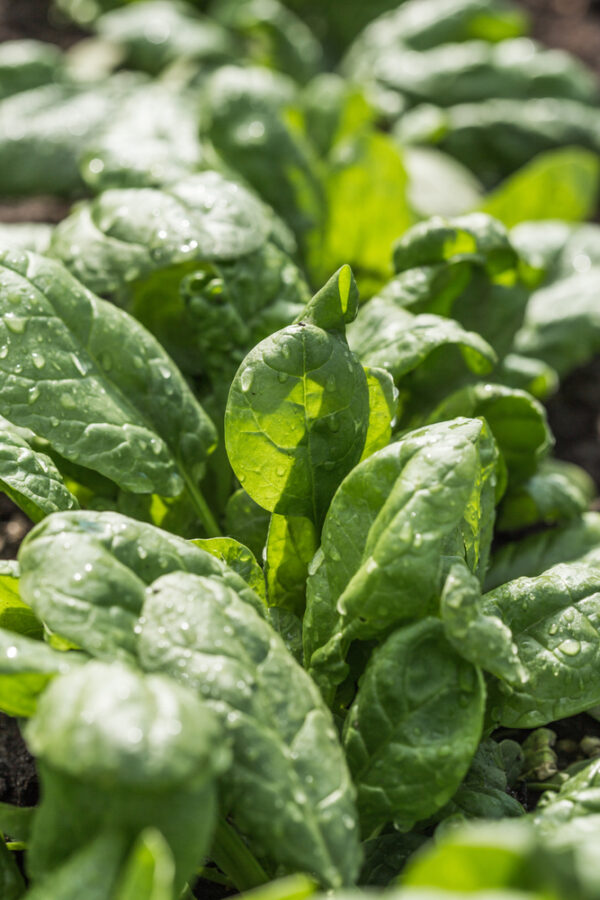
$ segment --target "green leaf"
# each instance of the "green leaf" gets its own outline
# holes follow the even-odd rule
[[[0,832],[9,835],[13,841],[17,841],[24,842],[28,841],[33,817],[35,813],[35,807],[14,806],[8,803],[0,803]]]
[[[520,530],[540,523],[551,524],[578,517],[587,510],[596,493],[596,487],[590,476],[581,467],[560,460],[548,459],[541,462],[536,473],[525,482],[510,489],[503,499],[498,512],[498,529],[502,531],[511,531]]]
[[[59,471],[49,456],[34,449],[17,428],[13,427],[10,422],[0,418],[0,488],[35,522],[52,512],[79,507],[76,497],[67,488]],[[40,353],[36,353],[33,360],[44,359]]]
[[[180,572],[160,579],[148,589],[139,638],[140,661],[144,669],[163,672],[194,690],[214,709],[233,742],[234,764],[222,786],[226,807],[259,856],[266,855],[289,870],[313,872],[321,883],[336,886],[353,881],[359,860],[353,790],[333,724],[315,685],[288,653],[279,637],[233,590],[211,578],[201,578]]]
[[[600,702],[600,644],[596,624],[600,608],[600,571],[579,563],[558,564],[539,576],[518,578],[484,595],[482,603],[483,613],[499,617],[512,632],[520,660],[528,675],[528,681],[519,687],[502,682],[491,683],[489,703],[492,719],[507,727],[536,727],[558,719],[574,715]]]
[[[485,570],[493,518],[496,448],[483,421],[459,419],[415,431],[365,460],[350,473],[337,491],[324,523],[321,548],[313,562],[307,584],[307,611],[304,622],[305,663],[326,693],[346,676],[344,659],[352,639],[366,640],[386,633],[391,626],[436,612],[447,565],[441,554],[466,552],[469,568],[477,573]]]
[[[363,369],[348,348],[341,328],[355,313],[357,301],[356,287],[349,267],[345,266],[336,273],[307,306],[307,319],[282,330],[263,341],[249,353],[237,373],[231,387],[225,417],[225,443],[232,468],[250,496],[265,509],[282,515],[310,517],[318,528],[333,494],[344,476],[357,462],[363,449],[368,420],[368,387]]]
[[[86,657],[82,654],[60,652],[36,640],[0,628],[0,709],[10,716],[28,717],[34,714],[38,697],[57,674],[69,671],[85,662]]]
[[[394,268],[397,273],[419,266],[427,266],[446,261],[458,262],[463,261],[474,262],[484,267],[491,277],[496,277],[515,268],[517,256],[511,244],[505,228],[491,217],[483,213],[472,213],[455,219],[447,219],[437,216],[415,226],[403,235],[394,247]]]
[[[483,678],[477,669],[459,655],[445,639],[442,624],[433,618],[396,630],[373,655],[360,683],[357,697],[349,712],[344,732],[344,744],[352,773],[358,789],[358,806],[363,832],[367,836],[377,827],[391,821],[402,830],[408,831],[416,821],[426,818],[444,805],[456,791],[469,766],[481,737],[485,699]]]
[[[395,831],[391,833],[385,833],[363,843],[363,848],[365,857],[359,878],[359,883],[370,886],[385,887],[392,884],[404,867],[407,861],[412,855],[426,840],[425,836],[411,832],[406,834]]]
[[[579,148],[567,148],[539,155],[508,179],[486,198],[480,209],[511,228],[521,222],[548,219],[559,219],[569,222],[583,221],[591,217],[596,209],[600,172],[600,165],[596,154]]]
[[[481,201],[482,187],[469,170],[451,157],[434,149],[425,147],[406,147],[403,153],[405,164],[409,178],[409,201],[420,217],[427,218],[434,215],[451,216],[458,216],[478,206]]]
[[[58,47],[51,43],[35,40],[11,40],[3,42],[0,51],[0,98],[14,94],[43,85],[60,77],[62,66],[63,55]]]
[[[0,628],[7,631],[13,632],[36,639],[42,639],[44,634],[42,624],[34,614],[30,607],[21,600],[19,592],[19,564],[15,561],[1,560],[0,565]]]
[[[597,353],[600,346],[600,332],[597,314],[597,299],[600,282],[600,268],[592,267],[587,271],[561,279],[534,292],[529,301],[523,326],[515,339],[515,347],[518,353],[541,358],[563,376],[573,369],[586,363]]]
[[[25,890],[25,883],[12,854],[7,848],[5,843],[0,834],[0,890],[3,900],[19,900],[22,896]]]
[[[219,537],[208,539],[194,539],[192,543],[214,556],[235,572],[248,583],[256,595],[266,602],[265,576],[253,553],[244,545],[233,538],[227,537]]]
[[[465,331],[456,321],[435,315],[414,315],[398,306],[393,300],[381,297],[375,297],[362,307],[356,320],[348,331],[349,345],[366,366],[383,368],[390,373],[396,383],[426,360],[435,351],[453,344],[459,346],[464,366],[479,374],[489,373],[497,359],[491,346],[478,333]]]
[[[315,282],[320,283],[330,271],[347,261],[353,268],[363,291],[371,294],[392,274],[391,255],[393,242],[414,223],[415,219],[408,201],[408,179],[400,150],[388,136],[374,131],[347,140],[336,146],[329,160],[325,185],[328,212],[324,233],[316,232],[309,250],[309,265]]]
[[[398,392],[395,388],[392,376],[384,369],[373,367],[365,367],[365,371],[369,393],[369,420],[365,444],[361,457],[361,462],[378,450],[383,448],[389,444],[392,432],[392,424],[395,418],[398,396]]]
[[[456,652],[475,665],[505,680],[518,686],[527,680],[527,674],[518,657],[518,650],[510,630],[498,617],[483,614],[481,599],[481,586],[479,580],[472,575],[464,563],[458,562],[451,566],[441,595],[440,610],[445,636]]]
[[[144,828],[159,828],[174,857],[176,890],[180,890],[209,848],[216,811],[215,778],[226,769],[230,761],[229,750],[216,716],[189,690],[164,677],[144,674],[118,663],[89,662],[86,666],[56,679],[39,702],[35,717],[29,721],[24,737],[38,760],[43,796],[34,820],[29,855],[29,870],[37,880],[58,867],[105,829],[113,829],[132,843]],[[60,832],[51,826],[60,820]]]
[[[479,746],[463,782],[448,804],[437,814],[436,819],[443,822],[445,818],[452,816],[470,819],[499,819],[519,817],[525,814],[523,807],[507,790],[511,785],[507,768],[507,758],[522,760],[523,754],[520,745],[513,741],[505,740],[499,744],[494,740],[486,737]]]
[[[283,516],[272,514],[266,548],[266,573],[268,601],[269,606],[292,612],[301,617],[305,607],[305,585],[310,563],[317,549],[317,537],[313,523],[309,518],[294,516]]]
[[[295,84],[284,75],[260,67],[222,66],[203,84],[206,114],[204,132],[219,156],[232,170],[237,171],[284,220],[300,240],[312,229],[320,227],[324,213],[324,193],[320,173],[312,149],[306,141],[299,122]]]
[[[174,900],[174,878],[175,874],[172,854],[167,843],[158,829],[148,828],[141,833],[131,851],[115,893],[115,900]]]
[[[196,401],[182,376],[156,340],[123,311],[89,293],[57,262],[30,254],[6,251],[0,254],[3,287],[0,298],[3,317],[0,382],[7,412],[14,424],[31,429],[64,458],[103,474],[128,491],[174,496],[189,488],[208,531],[216,527],[196,487],[216,438],[214,426]]]
[[[504,583],[523,576],[534,576],[539,575],[556,564],[581,559],[585,560],[585,554],[594,552],[600,545],[600,514],[596,512],[587,512],[563,525],[524,537],[520,540],[504,544],[492,554],[490,566],[486,574],[485,589],[489,591]]]
[[[45,253],[49,246],[53,229],[51,224],[33,222],[35,223],[0,223],[0,246],[11,246],[18,249],[29,250],[38,253]]]
[[[187,571],[221,580],[231,585],[245,601],[264,614],[264,603],[243,578],[211,554],[190,542],[149,525],[112,512],[81,511],[54,515],[43,521],[27,537],[20,548],[21,594],[52,630],[98,657],[131,659],[135,657],[137,641],[136,626],[144,601],[146,586],[166,572]]]
[[[262,559],[265,546],[271,517],[269,513],[257,504],[242,488],[232,494],[227,503],[225,515],[225,524],[226,532],[251,550],[257,559]]]
[[[507,468],[510,483],[518,483],[535,474],[540,462],[552,447],[554,442],[548,425],[546,413],[542,405],[526,392],[499,384],[479,383],[461,388],[444,399],[428,416],[428,422],[441,421],[458,416],[474,417],[479,416],[485,417],[499,448]]]

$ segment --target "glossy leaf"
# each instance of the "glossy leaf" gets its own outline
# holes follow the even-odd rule
[[[367,836],[376,827],[392,821],[402,830],[409,830],[415,822],[432,814],[449,800],[465,775],[481,737],[485,699],[483,679],[478,670],[459,655],[446,640],[441,623],[431,618],[396,631],[373,656],[360,683],[357,697],[349,712],[344,733],[344,744],[353,776],[358,788],[358,806],[363,832]]]
[[[149,588],[143,611],[139,641],[140,662],[145,669],[165,673],[196,691],[216,711],[233,743],[234,765],[222,786],[225,802],[239,828],[244,832],[259,855],[266,855],[287,869],[312,872],[323,884],[338,886],[354,880],[358,859],[354,794],[333,724],[315,685],[288,653],[278,636],[233,590],[213,580],[179,572],[161,579]]]
[[[498,529],[504,531],[517,531],[540,523],[551,524],[577,518],[587,510],[596,493],[595,484],[586,471],[576,465],[559,460],[549,459],[542,461],[537,471],[524,483],[516,486],[506,494],[499,508],[498,517]]]
[[[248,583],[256,595],[266,602],[265,576],[254,555],[247,547],[229,536],[207,539],[198,539],[191,541],[197,546],[214,556],[235,572]]]
[[[436,612],[447,565],[441,554],[465,553],[470,570],[480,573],[485,570],[493,518],[496,449],[483,421],[460,419],[416,431],[365,460],[347,476],[330,506],[323,529],[321,548],[313,562],[307,585],[307,611],[304,622],[305,663],[326,693],[346,676],[345,656],[352,639],[369,639],[386,633],[391,626]]]
[[[392,431],[392,426],[395,419],[398,394],[390,374],[384,369],[373,367],[365,367],[365,370],[369,392],[369,423],[360,462],[378,450],[384,448],[390,442]]]
[[[164,573],[176,571],[189,571],[224,581],[235,589],[245,601],[262,613],[265,605],[243,578],[211,554],[190,542],[146,524],[115,513],[90,511],[55,515],[42,522],[28,536],[20,548],[21,594],[52,630],[99,658],[135,658],[137,641],[136,626],[144,601],[146,586]]]
[[[358,297],[350,267],[342,267],[310,301],[300,321],[264,340],[247,355],[231,386],[225,417],[225,439],[230,463],[244,488],[256,502],[268,510],[282,515],[307,516],[319,527],[332,495],[345,474],[354,466],[362,454],[368,423],[368,387],[363,369],[348,348],[344,336],[344,324],[355,316]]]
[[[266,577],[269,606],[292,612],[301,617],[305,607],[305,586],[309,565],[317,549],[317,537],[313,523],[309,518],[294,516],[281,516],[273,513],[270,523],[266,548]]]
[[[193,396],[184,379],[159,344],[127,314],[88,292],[57,262],[30,254],[5,252],[0,257],[3,280],[0,302],[3,309],[1,379],[4,401],[14,424],[31,429],[63,457],[110,478],[123,488],[134,492],[176,495],[187,485],[196,497],[204,463],[216,440],[215,428]]]
[[[489,705],[493,719],[508,727],[534,727],[575,714],[600,702],[600,680],[597,676],[600,657],[600,643],[596,626],[600,601],[600,571],[580,563],[558,564],[538,577],[516,579],[484,595],[482,607],[485,614],[497,616],[511,629],[520,660],[528,675],[528,681],[522,686],[508,686],[504,681],[490,687]]]
[[[473,664],[519,686],[527,680],[527,674],[518,657],[518,650],[510,630],[498,617],[484,614],[481,607],[481,588],[479,580],[471,574],[465,564],[457,562],[451,566],[440,598],[440,611],[445,637],[457,653]]]
[[[0,487],[34,522],[55,511],[73,509],[79,506],[76,497],[68,490],[59,471],[50,457],[44,453],[36,451],[20,432],[7,421],[0,418]],[[43,359],[43,355],[37,352],[34,356],[34,365],[36,359]]]
[[[19,567],[17,561],[3,560],[0,564],[0,628],[7,631],[11,631],[27,637],[38,639],[43,638],[43,626],[34,614],[30,607],[21,600],[19,590]]]

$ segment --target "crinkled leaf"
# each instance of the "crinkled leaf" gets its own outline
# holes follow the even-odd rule
[[[116,513],[91,511],[57,514],[43,521],[27,537],[20,548],[21,594],[52,630],[99,657],[131,659],[136,654],[137,635],[135,630],[144,600],[146,586],[166,572],[187,571],[225,581],[235,589],[243,599],[259,611],[264,611],[264,604],[244,579],[214,556],[189,541]]]
[[[402,830],[409,830],[416,821],[426,818],[444,805],[456,791],[469,766],[481,737],[486,690],[480,672],[456,652],[445,638],[442,624],[432,618],[397,630],[374,654],[360,682],[357,697],[349,712],[344,732],[344,744],[352,774],[358,789],[358,808],[364,835],[369,835],[376,827],[392,821]]]
[[[12,426],[10,422],[0,418],[0,487],[35,523],[51,512],[79,507],[76,497],[68,490],[59,471],[49,456],[34,449],[18,430]],[[40,353],[34,353],[34,362],[44,358]]]
[[[356,312],[357,292],[350,268],[346,266],[339,270],[309,303],[301,321],[264,340],[248,354],[237,373],[230,389],[225,418],[225,440],[230,464],[248,494],[265,509],[284,515],[310,517],[318,528],[337,485],[361,457],[368,424],[368,387],[363,368],[348,348],[343,334],[344,322],[352,319]]]
[[[323,528],[321,548],[313,562],[307,584],[307,611],[304,622],[305,663],[325,692],[344,679],[346,671],[344,659],[351,641],[384,635],[391,626],[436,612],[447,566],[442,553],[466,554],[469,568],[478,573],[485,571],[493,519],[496,448],[483,421],[459,419],[418,430],[371,456],[354,469],[339,488],[330,507]]]
[[[560,219],[567,222],[578,222],[591,217],[596,209],[600,170],[600,165],[596,153],[576,148],[569,148],[543,154],[535,158],[485,198],[480,208],[510,228],[521,222],[548,219]]]
[[[358,855],[353,791],[333,724],[315,685],[295,662],[273,630],[234,591],[212,578],[201,578],[180,572],[160,579],[148,589],[139,638],[140,661],[144,668],[165,673],[197,691],[216,712],[233,742],[234,764],[222,788],[235,821],[259,853],[286,867],[314,873],[323,884],[338,886],[352,881],[357,871]]]
[[[558,564],[539,576],[518,578],[484,595],[482,602],[483,613],[499,617],[512,632],[520,660],[528,675],[527,683],[518,687],[498,682],[491,684],[489,704],[492,718],[507,727],[534,727],[578,713],[600,702],[600,641],[597,628],[600,612],[600,571],[580,563]]]
[[[527,674],[518,657],[518,650],[510,630],[497,616],[483,614],[481,599],[481,586],[479,580],[472,575],[463,562],[451,565],[440,599],[440,611],[445,637],[457,653],[472,663],[506,681],[520,685],[526,681]]]
[[[541,462],[536,473],[525,482],[510,489],[503,499],[499,508],[497,526],[500,531],[511,531],[520,530],[540,523],[551,524],[578,517],[587,510],[596,493],[596,487],[590,476],[581,467],[559,460],[549,459]]]
[[[292,612],[301,617],[305,607],[305,585],[310,563],[317,549],[317,536],[312,521],[306,517],[292,516],[284,516],[273,514],[270,522],[266,548],[266,577],[269,606]]]
[[[161,189],[143,188],[106,191],[94,200],[81,204],[54,230],[51,252],[63,261],[76,277],[92,290],[105,296],[119,291],[123,281],[129,283],[160,269],[193,260],[230,260],[252,252],[262,246],[274,227],[271,213],[247,190],[214,172],[203,172]]]
[[[110,478],[121,487],[136,493],[179,494],[187,483],[195,492],[205,461],[216,440],[215,428],[195,399],[182,376],[156,340],[123,311],[89,293],[58,262],[28,253],[4,251],[0,256],[2,279],[0,302],[2,309],[0,376],[5,407],[12,422],[46,439],[61,456]]]
[[[390,373],[396,382],[421,364],[433,352],[449,345],[457,345],[460,349],[464,364],[479,374],[490,372],[497,357],[487,342],[474,332],[468,332],[455,321],[435,315],[424,314],[415,316],[400,307],[391,299],[376,297],[362,307],[355,322],[348,331],[348,337],[351,348],[366,366],[383,368]]]
[[[442,421],[455,416],[485,417],[500,450],[508,471],[510,483],[518,483],[533,475],[553,444],[553,438],[549,428],[545,411],[541,404],[526,392],[506,387],[500,384],[479,383],[461,388],[444,399],[429,415],[428,422]]]

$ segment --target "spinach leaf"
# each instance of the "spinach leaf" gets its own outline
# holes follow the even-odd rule
[[[1,560],[0,565],[0,628],[6,631],[14,632],[24,636],[39,639],[43,637],[43,626],[34,614],[30,607],[21,600],[19,590],[19,578],[20,572],[18,562],[10,560]]]
[[[558,563],[573,561],[583,557],[589,552],[593,552],[600,544],[600,514],[596,512],[586,512],[582,516],[573,518],[564,525],[526,536],[520,540],[504,544],[492,553],[490,565],[485,577],[485,589],[489,591],[505,583],[522,576],[537,576]]]
[[[117,663],[91,662],[76,671],[56,679],[41,698],[35,715],[27,725],[26,740],[38,759],[44,795],[34,819],[29,856],[30,872],[38,880],[57,868],[104,829],[113,828],[131,844],[143,829],[152,825],[159,828],[173,855],[179,890],[208,849],[214,821],[216,799],[214,777],[226,769],[231,758],[215,716],[194,694],[167,678],[154,675],[147,676]],[[60,832],[52,825],[61,822]],[[72,801],[79,794],[79,804]]]
[[[177,495],[187,488],[208,531],[217,529],[198,487],[206,459],[216,441],[214,426],[194,398],[182,376],[156,340],[123,311],[89,293],[57,262],[25,252],[3,251],[0,256],[3,285],[0,300],[3,318],[0,355],[0,378],[6,407],[13,424],[31,429],[63,457],[110,478],[121,487],[132,492]]]
[[[65,485],[62,476],[50,457],[33,449],[20,430],[0,417],[0,487],[34,522],[55,511],[75,508],[79,506],[76,498]],[[45,357],[39,352],[33,353],[34,365]]]
[[[508,227],[532,220],[559,218],[566,222],[584,220],[592,216],[596,207],[600,174],[600,168],[596,154],[579,148],[568,148],[541,154],[536,157],[485,198],[481,208]]]
[[[446,553],[465,554],[470,569],[481,577],[485,570],[492,530],[497,448],[482,420],[457,419],[415,431],[365,460],[347,476],[335,496],[324,523],[321,548],[314,559],[307,583],[307,610],[304,622],[305,664],[327,695],[345,676],[347,668],[344,661],[350,642],[383,636],[392,625],[436,613],[447,567]]]
[[[596,493],[595,484],[588,474],[578,466],[560,460],[548,459],[542,461],[537,471],[525,482],[510,489],[499,506],[497,527],[501,531],[513,531],[523,529],[539,523],[551,524],[578,517],[587,510]]]
[[[174,864],[172,854],[160,831],[154,828],[149,828],[141,832],[129,856],[115,893],[115,900],[166,900],[172,900],[174,893]]]
[[[0,223],[0,246],[11,246],[19,249],[30,250],[37,253],[45,253],[49,247],[54,226],[44,223],[32,222],[21,223]]]
[[[366,366],[365,371],[369,393],[369,420],[365,442],[360,461],[364,460],[378,450],[386,446],[390,442],[392,431],[392,426],[395,420],[398,397],[398,392],[394,385],[393,378],[385,369]]]
[[[482,607],[485,614],[497,616],[511,629],[520,660],[529,677],[524,686],[508,685],[505,681],[490,683],[489,706],[492,718],[508,727],[536,727],[560,718],[573,715],[598,703],[600,699],[600,680],[596,675],[600,653],[597,625],[600,596],[600,571],[580,563],[574,562],[554,566],[542,575],[533,578],[521,577],[483,595]]]
[[[101,658],[123,658],[131,660],[135,656],[137,640],[136,627],[144,600],[146,586],[166,572],[187,571],[224,581],[260,613],[264,615],[264,603],[243,578],[211,554],[190,542],[149,525],[115,513],[89,511],[53,515],[38,525],[27,537],[20,548],[21,578],[21,594],[52,630]]]
[[[55,44],[36,40],[25,40],[4,41],[0,48],[0,99],[24,91],[46,84],[51,81],[60,79],[62,74],[63,58],[61,51]]]
[[[253,553],[243,544],[230,537],[220,537],[207,539],[195,539],[192,543],[214,556],[244,579],[252,589],[256,595],[266,601],[265,577]]]
[[[398,630],[374,653],[361,681],[356,699],[349,712],[344,731],[344,744],[352,773],[358,789],[358,807],[363,833],[367,836],[378,826],[391,821],[401,830],[408,831],[416,821],[426,818],[444,805],[456,791],[469,766],[481,737],[485,699],[484,682],[478,669],[462,658],[445,639],[443,625],[430,618]]]
[[[19,900],[22,896],[25,890],[25,883],[13,855],[8,849],[0,834],[0,889],[2,893],[3,900]]]
[[[319,528],[335,489],[361,456],[368,425],[368,387],[363,368],[348,348],[344,336],[344,324],[356,315],[358,293],[350,268],[342,267],[310,301],[300,321],[264,340],[247,355],[231,385],[225,417],[225,440],[230,463],[244,488],[256,502],[269,511],[284,515],[309,517]]]
[[[482,608],[480,583],[463,562],[457,562],[451,566],[440,598],[440,612],[445,636],[456,652],[475,665],[519,686],[526,682],[527,674],[518,657],[518,650],[510,630],[498,617],[484,614]]]
[[[301,617],[305,608],[305,586],[309,565],[317,549],[317,538],[314,525],[309,518],[297,516],[284,516],[273,514],[270,522],[266,548],[266,577],[269,606],[292,612]]]
[[[167,674],[194,690],[216,711],[233,743],[234,764],[222,786],[225,806],[258,853],[287,868],[313,873],[322,884],[336,886],[353,881],[359,862],[353,788],[330,716],[314,684],[293,659],[268,624],[231,589],[211,578],[203,578],[180,572],[162,578],[149,586],[140,624],[138,655],[144,669]]]
[[[271,518],[270,514],[256,503],[242,488],[232,493],[228,501],[225,512],[225,523],[226,533],[248,547],[254,554],[256,558],[262,560]]]

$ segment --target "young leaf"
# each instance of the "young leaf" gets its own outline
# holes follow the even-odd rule
[[[266,601],[265,577],[253,553],[243,544],[230,537],[221,537],[208,539],[196,539],[191,542],[196,546],[216,557],[246,581],[258,597]]]
[[[456,791],[469,766],[481,737],[485,699],[484,679],[478,669],[462,658],[445,639],[442,623],[430,618],[398,630],[374,653],[361,681],[356,699],[349,712],[344,732],[344,744],[353,776],[358,788],[358,807],[363,833],[368,836],[377,827],[391,821],[402,830],[408,831],[416,821],[427,817],[442,807]]]
[[[525,482],[510,489],[502,500],[498,512],[497,528],[501,531],[517,531],[540,523],[551,524],[578,517],[587,510],[596,494],[596,487],[590,476],[579,466],[559,460],[549,459],[542,461],[537,471]]]
[[[127,491],[175,496],[187,486],[209,531],[216,528],[197,486],[216,438],[215,428],[195,399],[182,376],[156,340],[123,311],[89,293],[59,263],[33,254],[5,251],[0,254],[3,282],[0,305],[3,317],[0,379],[6,408],[12,422],[46,439],[61,456],[110,478]]]
[[[202,578],[181,572],[161,578],[148,589],[139,636],[139,659],[144,669],[165,673],[194,690],[216,711],[233,743],[234,764],[222,786],[224,800],[238,826],[260,854],[289,869],[312,872],[322,884],[337,886],[352,882],[359,863],[353,790],[330,715],[312,681],[292,658],[274,631],[233,590],[211,578]]]
[[[314,559],[307,585],[307,610],[304,622],[305,664],[327,692],[346,675],[344,659],[351,641],[384,635],[390,626],[436,612],[447,565],[443,553],[465,553],[470,570],[481,573],[485,570],[493,519],[496,448],[483,421],[459,419],[418,430],[371,456],[353,470],[340,487],[330,507],[323,528],[321,549]]]
[[[357,462],[363,449],[368,423],[368,387],[363,369],[348,348],[344,336],[344,325],[356,315],[358,296],[351,270],[345,266],[336,273],[309,303],[301,321],[264,340],[248,354],[232,383],[225,416],[225,439],[230,462],[238,478],[252,498],[267,510],[283,515],[309,517],[319,527],[332,496],[343,477]]]
[[[15,561],[3,559],[0,563],[0,628],[4,630],[14,632],[24,636],[39,639],[43,639],[43,626],[34,614],[30,607],[21,600],[19,590],[19,564]]]
[[[175,873],[173,857],[168,845],[160,831],[155,828],[149,828],[141,832],[129,856],[114,895],[114,900],[175,900]]]
[[[190,542],[146,524],[115,513],[90,511],[56,514],[38,525],[27,537],[20,548],[21,594],[52,630],[98,657],[131,659],[135,657],[137,640],[136,627],[144,600],[146,586],[166,572],[187,571],[223,580],[260,613],[264,615],[264,603],[243,578],[211,554]]]
[[[482,598],[482,609],[485,614],[497,616],[511,629],[520,660],[529,677],[524,685],[509,685],[504,681],[490,684],[489,706],[493,720],[500,721],[504,726],[533,728],[578,713],[600,702],[600,642],[596,625],[600,611],[600,570],[578,563],[558,564],[538,577],[517,579],[491,591]]]
[[[301,617],[305,607],[305,586],[309,565],[317,549],[317,538],[314,525],[310,519],[297,516],[281,516],[273,513],[270,523],[266,548],[266,576],[269,607],[287,610]]]
[[[498,617],[484,614],[481,608],[481,582],[473,575],[462,561],[451,565],[440,599],[440,612],[445,636],[456,652],[475,665],[519,686],[527,680],[527,673],[519,660],[517,648],[510,630]]]

